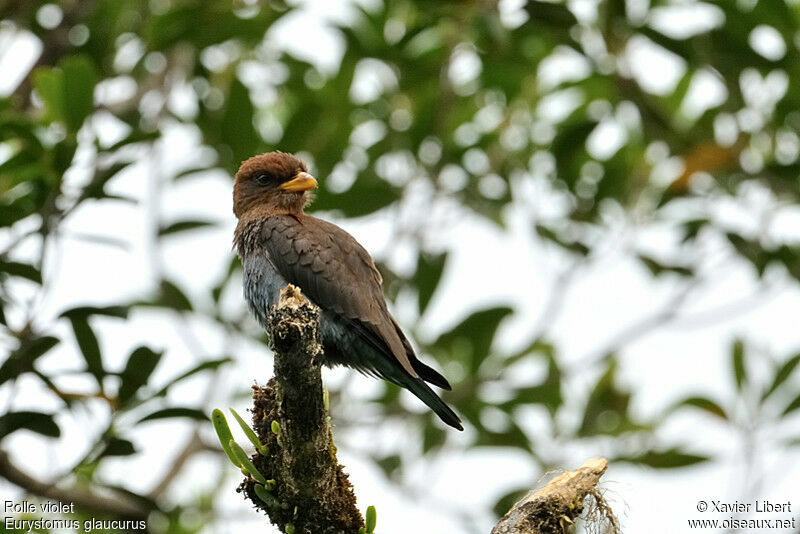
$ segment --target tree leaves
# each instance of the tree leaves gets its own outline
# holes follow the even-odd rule
[[[443,352],[448,355],[443,358],[461,361],[471,372],[475,372],[488,354],[497,329],[501,321],[513,311],[508,307],[496,307],[472,313],[460,323],[449,331],[443,334],[434,342],[432,349],[437,352]]]
[[[15,276],[27,279],[38,284],[42,284],[42,277],[40,271],[32,265],[24,263],[11,261],[0,261],[0,272],[11,276]]]
[[[62,121],[70,131],[75,132],[79,129],[85,120],[94,111],[94,89],[96,82],[96,72],[90,59],[85,56],[78,55],[65,57],[56,68],[38,69],[33,76],[34,85],[45,105],[45,117],[52,121]]]
[[[146,347],[139,347],[132,352],[129,357],[124,370],[120,375],[121,383],[118,395],[120,403],[123,404],[131,400],[138,390],[147,383],[149,378],[163,355],[161,352],[156,352]]]
[[[52,415],[38,412],[28,411],[20,411],[18,412],[9,412],[0,416],[0,439],[18,430],[23,429],[29,430],[48,437],[60,437],[60,430],[58,426],[55,422]]]
[[[168,225],[161,227],[158,232],[159,237],[162,237],[193,230],[214,226],[214,222],[203,220],[190,219],[188,220],[177,221]]]
[[[63,74],[63,94],[64,102],[63,113],[66,124],[71,130],[76,131],[80,128],[86,118],[93,112],[94,106],[93,96],[96,79],[95,71],[91,61],[85,56],[78,55],[65,58],[61,63]]]
[[[198,421],[208,421],[210,420],[203,410],[186,407],[171,407],[169,408],[161,409],[151,413],[139,419],[137,423],[141,423],[149,421],[173,418],[186,418]]]
[[[747,374],[745,364],[745,350],[743,340],[738,339],[733,342],[731,350],[731,360],[737,389],[741,390],[747,379]]]
[[[705,397],[697,396],[689,397],[678,402],[672,407],[670,411],[676,410],[682,407],[691,407],[699,409],[724,420],[728,420],[728,416],[725,410],[719,404],[712,400]]]
[[[96,336],[88,321],[85,316],[73,315],[70,320],[76,340],[86,362],[87,371],[94,376],[99,385],[102,387],[102,380],[105,374],[100,346]]]
[[[52,336],[43,336],[23,340],[18,348],[12,352],[4,362],[0,366],[0,385],[4,384],[6,381],[14,379],[26,372],[34,370],[34,365],[37,359],[46,353],[59,343],[59,339]]]
[[[415,284],[418,290],[418,310],[421,316],[424,313],[438,285],[442,275],[447,257],[447,253],[436,255],[428,255],[421,253],[418,258],[417,269],[414,278]]]
[[[676,448],[669,449],[657,451],[653,450],[636,455],[618,457],[611,461],[625,462],[645,465],[650,467],[662,469],[667,468],[678,468],[690,466],[705,462],[709,460],[707,456],[691,454]]]

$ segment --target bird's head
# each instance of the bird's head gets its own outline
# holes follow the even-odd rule
[[[300,212],[311,200],[311,190],[317,187],[317,182],[307,171],[305,164],[298,158],[292,154],[276,151],[255,156],[243,162],[235,176],[233,199],[233,211],[237,218],[241,218],[244,214],[256,207],[272,212]]]

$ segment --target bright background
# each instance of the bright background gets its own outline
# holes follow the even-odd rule
[[[103,0],[0,6],[0,297],[4,354],[0,375],[0,446],[17,468],[42,481],[152,499],[151,528],[157,532],[238,532],[266,524],[234,491],[241,478],[223,458],[205,416],[215,407],[247,410],[250,385],[271,376],[272,358],[240,295],[240,271],[232,251],[231,177],[242,158],[276,148],[301,154],[322,185],[313,212],[346,228],[373,254],[384,276],[391,310],[419,348],[455,385],[444,397],[465,420],[465,433],[448,430],[411,395],[347,370],[325,371],[337,445],[362,507],[377,506],[380,532],[483,532],[546,472],[602,455],[611,461],[603,483],[626,532],[685,532],[688,519],[728,519],[731,515],[696,512],[697,500],[788,502],[800,495],[799,377],[800,257],[800,113],[800,4],[780,1],[440,2],[289,3],[223,2]],[[25,489],[1,480],[2,500],[24,498]],[[155,365],[125,365],[138,346]],[[154,395],[175,377],[210,360],[199,372]],[[735,517],[791,519],[794,514],[746,514]]]

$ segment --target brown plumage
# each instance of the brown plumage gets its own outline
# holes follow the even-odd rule
[[[349,234],[337,226],[304,213],[303,209],[310,200],[310,190],[317,186],[304,164],[291,154],[272,152],[251,158],[243,163],[236,177],[234,188],[234,212],[239,219],[234,242],[243,263],[245,274],[244,287],[245,295],[255,316],[264,324],[270,306],[277,301],[278,293],[288,282],[298,286],[306,296],[321,309],[320,332],[326,364],[343,364],[388,380],[408,389],[426,403],[447,423],[456,428],[462,428],[458,418],[424,381],[449,390],[448,381],[434,370],[418,360],[411,345],[388,310],[382,291],[382,278],[366,250]]]

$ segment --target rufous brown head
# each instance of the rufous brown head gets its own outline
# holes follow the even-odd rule
[[[317,182],[307,171],[306,165],[293,154],[276,151],[252,157],[242,163],[235,177],[233,196],[233,211],[238,219],[254,208],[260,207],[267,211],[300,212],[311,200],[310,191],[318,186]]]

